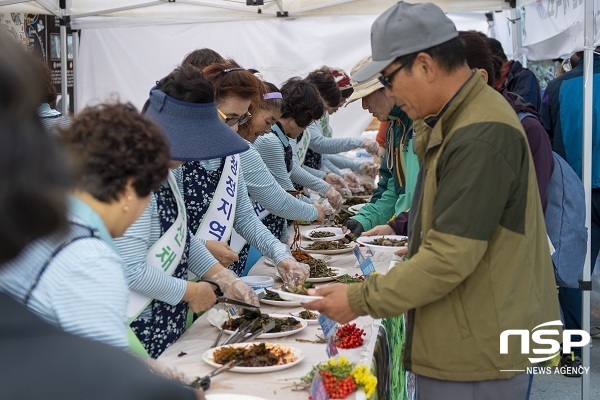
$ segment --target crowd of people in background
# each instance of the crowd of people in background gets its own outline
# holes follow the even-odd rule
[[[44,63],[30,56],[6,35],[0,35],[0,60],[0,177],[6,189],[0,193],[2,251],[0,255],[0,308],[7,317],[0,324],[0,363],[12,364],[0,388],[0,398],[39,398],[42,391],[54,398],[157,399],[203,398],[203,393],[149,373],[149,367],[126,352],[156,359],[185,332],[195,315],[215,306],[217,289],[232,298],[257,307],[257,294],[242,280],[260,254],[272,259],[285,285],[295,286],[307,280],[310,267],[295,260],[289,249],[291,221],[323,221],[340,209],[344,199],[364,190],[363,182],[380,177],[371,201],[344,224],[348,239],[373,235],[408,235],[409,246],[391,272],[351,285],[333,284],[315,291],[325,298],[306,305],[343,324],[361,315],[392,317],[407,314],[407,339],[403,355],[405,368],[417,376],[419,399],[463,398],[528,398],[532,377],[515,371],[529,365],[525,354],[498,355],[499,334],[506,329],[528,329],[562,317],[566,329],[581,329],[581,289],[557,287],[546,227],[555,223],[550,197],[556,152],[581,179],[582,106],[571,99],[581,98],[582,63],[561,74],[542,94],[536,76],[517,61],[509,61],[499,41],[477,32],[459,32],[437,5],[398,3],[379,17],[372,27],[371,51],[348,72],[334,66],[322,66],[301,77],[291,77],[280,85],[264,80],[262,74],[206,48],[191,51],[171,73],[158,79],[140,113],[129,103],[114,101],[88,107],[70,118],[51,108],[57,96]],[[379,139],[334,137],[329,117],[340,108],[357,100],[381,123]],[[600,162],[593,151],[591,259],[593,268],[600,248]],[[361,147],[381,162],[357,162],[339,154]],[[561,365],[581,365],[580,351],[562,358]],[[92,379],[113,382],[102,391],[90,393]],[[25,386],[23,370],[46,383]],[[61,351],[62,368],[52,368],[52,360]],[[600,57],[594,55],[594,72],[600,75]],[[598,146],[600,128],[594,126],[594,146]],[[25,364],[34,354],[40,363]]]

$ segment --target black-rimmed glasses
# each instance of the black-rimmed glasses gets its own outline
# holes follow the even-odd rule
[[[248,112],[247,112],[243,115],[239,117],[235,117],[231,118],[226,116],[220,109],[217,109],[220,116],[228,126],[233,126],[237,124],[239,125],[243,125],[244,124],[252,118],[252,115]]]
[[[403,68],[407,65],[406,64],[402,64],[397,68],[387,75],[383,76],[383,75],[378,77],[379,82],[385,87],[386,87],[391,90],[392,86],[392,85],[391,81],[395,75],[396,74]]]

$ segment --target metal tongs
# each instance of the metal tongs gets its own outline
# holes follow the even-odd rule
[[[240,340],[236,343],[242,343],[247,342],[255,338],[264,333],[266,333],[270,331],[275,328],[275,321],[271,320],[265,325],[257,330],[249,336],[248,337],[242,336]]]
[[[222,367],[217,368],[205,376],[197,378],[197,379],[189,385],[195,389],[201,389],[205,391],[210,388],[211,380],[210,378],[215,376],[232,368],[239,362],[234,360],[226,364],[221,366]]]
[[[260,310],[260,307],[241,301],[229,298],[225,296],[219,285],[215,282],[211,280],[205,279],[201,279],[200,282],[206,282],[215,286],[215,293],[217,297],[217,300],[215,304],[221,303],[239,307],[246,309],[253,310]]]
[[[243,337],[254,329],[259,322],[261,317],[259,317],[252,320],[248,320],[244,322],[235,330],[231,336],[224,341],[221,345],[236,343],[239,339]]]

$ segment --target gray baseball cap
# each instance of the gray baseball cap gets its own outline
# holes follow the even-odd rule
[[[418,52],[441,44],[459,36],[454,24],[439,7],[431,3],[412,4],[401,1],[381,14],[372,25],[371,32],[372,61],[352,75],[352,80],[359,82],[368,80],[382,71],[398,57]]]

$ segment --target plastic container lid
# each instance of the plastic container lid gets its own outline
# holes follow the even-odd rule
[[[244,282],[253,289],[255,290],[259,289],[270,288],[274,286],[274,279],[270,277],[266,276],[247,276],[239,278]]]

